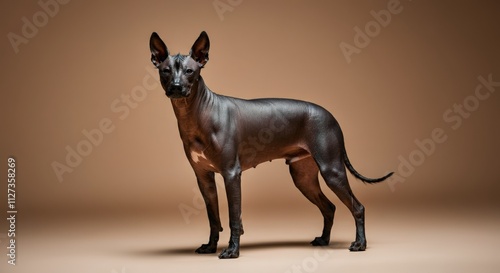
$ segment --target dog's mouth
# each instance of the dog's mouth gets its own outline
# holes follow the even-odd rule
[[[166,93],[166,96],[171,99],[176,99],[183,98],[185,97],[181,94],[177,94],[177,93],[172,94]]]
[[[190,94],[191,93],[190,90],[184,91],[183,89],[182,91],[176,90],[169,90],[165,92],[166,96],[171,99],[176,99],[187,98]]]

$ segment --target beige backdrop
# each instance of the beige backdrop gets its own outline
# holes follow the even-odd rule
[[[56,226],[64,230],[79,219],[93,219],[99,214],[108,220],[119,215],[133,219],[148,214],[165,216],[170,223],[181,227],[174,237],[198,235],[196,242],[203,241],[208,233],[204,212],[200,213],[194,176],[184,155],[171,105],[157,81],[156,71],[152,69],[148,43],[151,32],[157,31],[172,52],[186,54],[202,30],[207,31],[211,40],[210,60],[202,73],[208,86],[217,93],[244,98],[283,97],[312,101],[330,110],[342,126],[350,159],[357,170],[366,176],[378,177],[392,170],[398,175],[388,182],[368,187],[350,176],[350,182],[357,196],[367,207],[370,218],[389,217],[401,209],[407,217],[414,208],[439,216],[468,209],[473,213],[498,210],[500,133],[498,122],[500,115],[500,43],[497,13],[500,7],[497,1],[462,2],[452,1],[257,1],[67,1],[41,1],[1,2],[1,82],[1,161],[12,155],[17,159],[17,200],[21,242],[25,243],[25,257],[19,263],[37,265],[28,259],[29,240],[31,228]],[[244,215],[254,215],[254,222],[273,214],[300,219],[300,210],[318,220],[308,234],[312,238],[320,229],[320,215],[293,186],[284,162],[280,160],[245,172],[243,176]],[[195,231],[188,229],[179,206],[197,211],[189,219],[199,221]],[[353,233],[350,216],[329,190],[328,195],[345,214],[338,222],[347,222],[348,241]],[[126,264],[119,262],[97,268],[98,272],[107,272]],[[1,178],[0,202],[6,204],[6,179]],[[220,189],[222,219],[227,219],[224,190]],[[2,176],[6,176],[6,164],[0,164]],[[129,272],[144,272],[129,265]],[[2,221],[2,235],[8,224]],[[59,178],[54,166],[59,167]]]

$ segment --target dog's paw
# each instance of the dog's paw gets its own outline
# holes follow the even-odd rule
[[[216,245],[204,244],[202,246],[195,250],[196,253],[201,254],[208,254],[215,253],[217,249],[217,247]]]
[[[364,241],[355,241],[354,243],[353,241],[349,249],[351,251],[365,251],[366,249],[366,242]]]
[[[222,259],[238,258],[239,256],[239,250],[235,248],[227,248],[229,249],[225,249],[220,253],[219,258]]]
[[[310,243],[311,245],[316,246],[327,246],[329,244],[329,240],[324,239],[321,237],[317,237],[312,241]]]

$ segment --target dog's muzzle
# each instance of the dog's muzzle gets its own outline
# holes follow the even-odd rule
[[[188,91],[190,90],[185,91],[183,86],[180,84],[172,84],[168,89],[166,93],[167,97],[174,99],[179,98],[183,98],[188,96],[190,92]]]

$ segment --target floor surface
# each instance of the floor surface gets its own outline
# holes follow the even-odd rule
[[[179,221],[175,211],[161,215],[141,215],[137,213],[126,216],[117,215],[76,217],[42,217],[19,220],[17,265],[9,266],[4,256],[0,272],[144,273],[169,272],[396,272],[498,272],[500,265],[500,254],[497,247],[500,243],[500,216],[494,211],[471,209],[438,210],[418,209],[409,210],[374,207],[367,214],[367,233],[369,245],[367,251],[358,253],[349,252],[348,248],[354,236],[353,220],[345,208],[338,209],[331,244],[327,247],[312,247],[308,243],[313,237],[319,235],[322,221],[314,210],[298,213],[269,211],[260,213],[252,212],[244,216],[245,233],[242,237],[241,255],[239,259],[219,260],[216,254],[200,255],[194,253],[194,249],[204,242],[208,233],[205,215],[201,213],[190,219],[190,223]],[[228,239],[228,227],[221,235],[220,248],[224,247]],[[2,248],[7,246],[4,235],[2,239]]]

